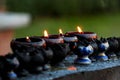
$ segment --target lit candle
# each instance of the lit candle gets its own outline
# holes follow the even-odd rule
[[[59,33],[62,37],[63,33],[62,29],[59,29]]]
[[[25,38],[17,38],[12,40],[11,43],[15,45],[26,45],[39,46],[44,46],[46,44],[44,40],[45,39],[40,38],[28,37],[28,36]]]
[[[90,64],[92,62],[89,58],[89,55],[93,54],[94,50],[93,46],[90,44],[86,45],[86,43],[83,43],[88,40],[96,39],[97,37],[96,33],[92,32],[83,32],[81,28],[78,26],[77,27],[77,31],[71,31],[66,33],[65,35],[72,36],[76,36],[80,42],[78,43],[77,44],[76,49],[75,47],[74,53],[77,54],[78,57],[76,58],[75,63],[80,64]]]
[[[51,44],[58,43],[64,43],[64,42],[63,38],[59,35],[48,35],[48,33],[45,29],[44,31],[44,37],[43,37],[47,43],[53,43]]]
[[[51,48],[53,52],[53,56],[50,62],[51,65],[54,66],[52,65],[57,65],[61,64],[61,63],[65,58],[70,50],[69,48],[69,44],[65,43],[64,44],[63,36],[60,36],[63,35],[62,30],[60,30],[60,33],[62,35],[57,34],[58,35],[48,35],[48,33],[45,29],[44,34],[44,36],[42,38],[46,41],[47,47],[50,47]]]
[[[26,39],[27,42],[31,42],[30,38],[27,36]]]
[[[44,37],[47,38],[49,37],[48,34],[47,30],[44,30]]]
[[[82,30],[78,25],[77,27],[77,31],[80,33],[84,32]]]
[[[20,64],[22,64],[19,66],[22,66],[21,70],[25,68],[30,72],[32,71],[36,72],[40,72],[41,70],[38,68],[43,67],[47,64],[48,60],[44,60],[47,58],[43,56],[46,56],[47,53],[45,53],[49,51],[45,51],[45,48],[43,47],[47,46],[45,44],[47,43],[43,40],[45,39],[39,38],[30,37],[26,37],[24,38],[17,38],[12,40],[11,43],[11,47],[14,53],[18,56],[19,56],[20,60]],[[31,68],[28,67],[31,66]],[[28,65],[30,66],[25,66]],[[49,50],[48,48],[47,50]],[[49,59],[48,57],[47,59]]]
[[[78,26],[77,27],[77,31],[74,31],[66,32],[66,34],[71,35],[77,36],[79,40],[84,39],[96,39],[97,38],[97,34],[93,32],[83,32],[81,28]]]
[[[71,51],[76,48],[77,44],[76,42],[78,42],[78,38],[76,36],[70,35],[63,35],[63,33],[62,29],[59,29],[59,34],[61,35],[62,34],[63,39],[65,43],[69,43],[69,44]]]
[[[65,34],[64,36],[63,33],[62,29],[59,29],[59,34],[62,35],[63,38],[65,42],[77,42],[78,40],[76,36]]]

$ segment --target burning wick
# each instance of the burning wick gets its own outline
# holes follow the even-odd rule
[[[47,38],[49,37],[48,34],[47,30],[44,30],[44,37]]]
[[[80,33],[84,32],[82,30],[78,25],[77,27],[77,31]]]
[[[31,42],[30,38],[27,36],[26,39],[27,42]]]
[[[64,42],[63,38],[59,35],[48,35],[48,34],[47,30],[44,30],[44,38],[47,42],[52,43],[64,43]]]
[[[62,29],[59,29],[59,33],[61,37],[63,34],[63,33]]]

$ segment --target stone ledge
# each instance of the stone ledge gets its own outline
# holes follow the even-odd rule
[[[119,77],[120,73],[120,60],[115,60],[117,61],[111,60],[110,61],[104,62],[93,62],[92,64],[88,65],[73,65],[78,69],[74,71],[70,71],[65,68],[60,70],[52,71],[47,71],[37,75],[33,75],[31,74],[28,76],[23,78],[17,79],[20,80],[119,80],[120,76]],[[72,57],[69,57],[69,59],[67,59],[68,63],[69,65],[69,63],[72,64],[74,60],[73,59]]]
[[[73,74],[58,78],[54,79],[55,80],[120,80],[120,66],[116,67],[108,68],[106,69],[93,71],[83,72]]]

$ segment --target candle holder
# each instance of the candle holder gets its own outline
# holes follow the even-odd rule
[[[81,41],[87,39],[88,40],[97,39],[97,34],[93,32],[74,32],[70,31],[72,32],[68,32],[65,34],[74,35],[72,36],[77,36],[78,40]]]
[[[73,53],[73,51],[76,47],[77,46],[78,38],[75,36],[67,34],[63,34],[63,33],[62,29],[59,29],[59,35],[63,38],[64,42],[64,43],[68,43],[70,48],[70,50],[69,55]]]
[[[52,44],[63,43],[64,43],[64,42],[63,38],[59,35],[48,35],[48,37],[40,37],[43,38],[46,42],[47,43]]]
[[[66,35],[76,36],[78,39],[78,43],[77,41],[78,46],[77,47],[75,51],[74,49],[74,53],[78,55],[78,57],[75,61],[75,63],[82,64],[90,64],[92,62],[89,58],[90,55],[92,55],[92,53],[96,51],[97,47],[96,44],[92,44],[94,43],[90,44],[90,42],[93,42],[91,41],[97,38],[97,34],[93,32],[76,32],[72,31],[70,32],[66,32]]]
[[[117,51],[117,57],[120,58],[120,37],[116,38],[115,38],[118,42],[118,46],[119,44]]]
[[[64,42],[69,44],[70,50],[71,51],[72,51],[76,48],[78,40],[79,39],[75,36],[71,35],[64,35],[63,38]]]
[[[47,37],[42,37],[45,39],[47,46],[51,48],[53,52],[53,57],[50,62],[51,65],[54,66],[58,66],[56,65],[61,66],[61,65],[64,66],[64,65],[60,63],[65,59],[65,58],[70,50],[69,48],[69,44],[68,43],[64,43],[64,42],[63,38],[59,35],[50,35]]]
[[[17,69],[17,73],[19,73],[18,75],[22,76],[26,75],[25,72],[20,72],[26,70],[33,73],[38,73],[42,71],[44,66],[50,61],[48,60],[52,58],[52,54],[53,54],[50,48],[46,47],[46,44],[44,40],[40,38],[35,38],[31,37],[29,38],[25,37],[27,38],[18,38],[11,41],[11,47],[14,53],[16,54],[18,59],[20,63],[20,66],[18,70]]]
[[[105,53],[108,55],[109,59],[113,59],[116,60],[117,58],[118,55],[119,57],[119,39],[118,39],[114,37],[111,37],[107,38],[109,44],[109,48],[107,52]]]
[[[98,48],[95,58],[98,62],[98,60],[101,61],[107,61],[108,60],[108,56],[104,53],[108,50],[109,46],[109,44],[107,40],[104,38],[102,38],[99,40],[96,39],[96,42],[98,46]]]
[[[19,63],[15,55],[10,53],[8,53],[8,54],[4,56],[0,56],[0,74],[2,78],[2,80],[14,80],[12,79],[16,80],[17,78],[17,76],[15,72],[14,71],[17,67],[18,69]]]
[[[83,43],[78,43],[78,46],[77,47],[74,51],[74,52],[77,56],[77,59],[75,61],[76,64],[91,64],[92,61],[89,59],[89,55],[91,55],[92,54],[94,50],[92,46],[90,45],[91,44],[87,45]]]

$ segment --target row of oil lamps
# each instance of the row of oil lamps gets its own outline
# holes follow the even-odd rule
[[[77,51],[76,48],[78,46],[80,47],[78,48],[79,52],[83,52],[79,54],[83,54],[80,56],[78,56],[78,61],[75,61],[81,64],[90,64],[91,62],[91,61],[88,57],[88,55],[93,53],[93,51],[94,51],[92,46],[86,43],[86,44],[85,45],[81,43],[85,43],[84,41],[86,40],[90,41],[89,40],[91,41],[95,39],[97,39],[97,37],[96,33],[90,32],[82,32],[81,28],[78,25],[77,30],[79,31],[74,31],[66,32],[64,35],[61,29],[59,29],[59,35],[48,35],[47,31],[45,29],[44,34],[44,36],[36,36],[23,38],[19,38],[15,39],[11,42],[11,46],[13,50],[14,54],[15,53],[17,52],[14,50],[18,50],[18,52],[23,51],[20,49],[24,47],[23,46],[25,46],[29,45],[30,48],[30,45],[35,47],[36,50],[36,47],[41,47],[45,49],[49,47],[51,48],[53,48],[51,47],[56,48],[55,51],[57,51],[55,54],[57,55],[54,57],[54,51],[53,51],[53,55],[51,55],[58,60],[58,58],[62,58],[59,56],[63,56],[65,59],[66,55],[65,57],[66,53],[68,53],[70,51],[76,50],[75,52]],[[67,50],[64,50],[62,54],[61,54],[58,53],[59,50],[60,48],[66,49]],[[104,47],[108,47],[108,46],[107,42],[105,45],[107,45]],[[55,60],[51,61],[53,62],[57,61]],[[53,46],[55,45],[60,45],[58,46]],[[60,53],[62,52],[62,49],[60,51]],[[53,65],[57,63],[58,62],[54,63],[53,64]],[[20,45],[22,45],[22,46],[21,48]],[[58,48],[58,52],[57,49],[57,47]],[[103,53],[102,56],[104,56]],[[70,46],[70,50],[69,48]],[[29,47],[28,49],[30,49]],[[25,50],[24,48],[23,50]],[[54,49],[51,49],[53,50],[54,50]],[[50,54],[49,52],[48,54]],[[28,51],[29,53],[29,50]]]
[[[2,76],[3,80],[14,79],[18,76],[24,76],[29,73],[27,72],[34,73],[38,73],[42,71],[42,70],[46,70],[50,68],[50,66],[48,66],[48,64],[52,66],[60,65],[62,62],[66,57],[74,54],[77,55],[76,60],[75,58],[74,63],[79,64],[91,64],[93,60],[94,61],[106,61],[113,58],[113,59],[117,59],[118,56],[120,56],[120,38],[114,38],[116,37],[108,38],[103,38],[99,39],[97,38],[97,34],[93,32],[82,32],[82,31],[78,25],[77,30],[79,31],[72,31],[66,32],[64,35],[61,29],[59,29],[59,34],[57,35],[48,35],[47,31],[45,29],[44,34],[44,36],[36,36],[21,38],[17,38],[12,40],[11,43],[11,47],[13,51],[14,54],[9,54],[3,57],[0,57],[2,63],[0,63],[0,76]],[[1,66],[2,64],[2,68]]]

